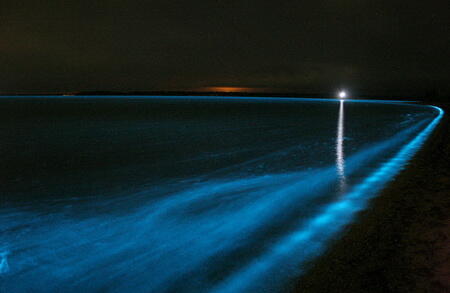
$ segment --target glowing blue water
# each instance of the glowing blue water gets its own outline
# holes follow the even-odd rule
[[[357,212],[365,208],[373,196],[401,169],[420,147],[443,116],[441,108],[393,105],[389,107],[404,107],[401,117],[376,123],[379,128],[397,126],[382,137],[377,135],[376,140],[357,143],[350,141],[358,137],[356,126],[347,124],[355,113],[372,109],[370,103],[355,107],[351,102],[337,104],[333,101],[331,105],[338,115],[333,121],[331,147],[324,149],[332,152],[329,159],[318,165],[283,168],[294,163],[281,160],[295,155],[300,165],[298,148],[285,142],[282,150],[271,152],[229,166],[225,165],[194,176],[144,185],[138,190],[117,192],[112,196],[73,196],[69,198],[59,197],[11,202],[0,208],[0,288],[6,292],[77,292],[98,291],[121,292],[279,292],[289,279],[301,273],[303,264],[321,253],[329,241],[354,219]],[[218,151],[197,155],[203,163],[221,155]],[[305,157],[320,151],[312,146],[300,151]],[[281,165],[279,170],[268,172],[261,164]],[[110,182],[124,187],[128,182]],[[376,132],[373,126],[364,130]],[[309,118],[303,115],[301,121]]]

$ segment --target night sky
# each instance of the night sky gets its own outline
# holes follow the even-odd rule
[[[445,94],[450,93],[450,0],[345,0],[283,1],[174,1],[164,0],[142,1],[119,0],[99,1],[88,0],[66,1],[19,1],[2,0],[0,4],[0,93],[16,92],[107,90],[128,91],[192,89],[213,86],[261,87],[301,92],[327,92],[339,87],[347,87],[358,93],[409,94],[422,94],[427,91],[436,90]]]

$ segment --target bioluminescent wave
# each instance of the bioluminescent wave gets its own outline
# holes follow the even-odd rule
[[[0,290],[7,292],[279,292],[286,288],[286,282],[301,274],[305,263],[320,255],[327,245],[383,187],[402,168],[424,142],[444,114],[440,108],[409,105],[392,105],[345,102],[345,122],[343,101],[313,103],[289,99],[276,105],[260,100],[241,106],[236,99],[233,111],[222,111],[229,101],[207,105],[201,100],[179,106],[175,103],[168,106],[150,102],[149,108],[158,108],[153,112],[140,112],[143,104],[131,110],[145,118],[110,121],[102,128],[104,122],[96,116],[73,121],[61,120],[61,128],[52,129],[51,136],[46,128],[37,128],[34,122],[13,124],[20,133],[37,132],[46,139],[35,141],[52,149],[52,156],[67,155],[69,137],[76,134],[78,138],[72,141],[80,155],[62,165],[52,162],[44,151],[39,152],[44,171],[33,171],[34,181],[21,183],[35,196],[28,197],[13,190],[18,187],[16,177],[4,188],[7,199],[0,209]],[[91,161],[109,163],[106,168],[96,169]],[[13,138],[6,145],[20,146],[20,138]],[[98,147],[99,137],[109,142],[102,148]],[[36,167],[29,161],[15,163],[32,168]],[[57,172],[45,165],[56,164]],[[373,121],[367,113],[374,115]]]
[[[435,107],[439,114],[435,119],[411,141],[404,146],[397,154],[388,161],[382,164],[378,169],[357,185],[341,199],[326,206],[315,216],[306,222],[299,225],[298,229],[271,247],[267,253],[221,285],[216,292],[254,292],[255,287],[264,290],[277,288],[278,271],[282,265],[284,271],[291,269],[297,270],[300,268],[299,263],[310,259],[318,254],[324,247],[325,243],[329,239],[354,217],[356,211],[360,211],[382,186],[398,172],[421,145],[437,124],[443,115],[443,109]],[[298,256],[293,258],[293,254]]]

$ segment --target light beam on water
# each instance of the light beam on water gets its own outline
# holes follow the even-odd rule
[[[345,170],[344,146],[344,100],[340,100],[339,105],[338,127],[337,127],[336,150],[336,158],[337,176],[338,174],[340,192],[343,193],[345,190],[346,183]]]

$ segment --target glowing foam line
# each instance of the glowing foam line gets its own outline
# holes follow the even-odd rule
[[[216,287],[212,292],[258,292],[258,290],[275,291],[281,281],[276,271],[281,265],[283,271],[292,270],[293,274],[297,274],[301,264],[315,257],[325,248],[325,244],[353,219],[357,212],[365,208],[368,202],[383,186],[387,182],[400,171],[403,165],[412,157],[425,141],[444,115],[444,111],[440,107],[430,106],[438,111],[438,116],[433,119],[427,127],[423,130],[411,141],[402,148],[398,153],[369,176],[348,193],[340,200],[326,206],[319,215],[313,218],[307,223],[301,226],[294,232],[282,239],[258,259],[234,274]]]

